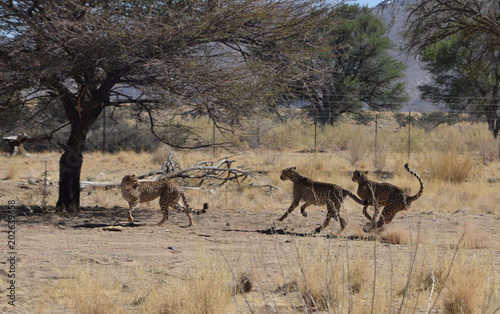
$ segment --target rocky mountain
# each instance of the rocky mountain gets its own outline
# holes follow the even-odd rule
[[[440,109],[431,103],[420,99],[420,93],[418,89],[418,85],[426,84],[431,82],[431,76],[429,72],[424,69],[424,65],[415,57],[401,50],[402,38],[401,32],[408,17],[407,6],[416,0],[397,1],[387,0],[382,2],[373,9],[374,14],[381,17],[388,27],[388,35],[397,47],[392,51],[393,55],[403,62],[407,65],[406,76],[406,88],[410,98],[408,104],[403,107],[401,111],[408,111],[410,108],[413,112],[417,111],[422,112],[436,111]]]

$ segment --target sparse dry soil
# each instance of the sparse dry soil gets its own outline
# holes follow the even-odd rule
[[[183,277],[193,265],[201,251],[224,254],[233,262],[235,255],[242,258],[251,252],[258,255],[268,278],[280,277],[285,264],[283,252],[293,249],[294,239],[305,236],[324,219],[325,211],[318,207],[311,207],[307,218],[301,216],[299,209],[292,213],[289,219],[272,229],[272,223],[282,214],[280,210],[258,211],[232,211],[210,208],[209,213],[194,217],[194,227],[186,227],[187,219],[183,213],[172,213],[171,219],[161,226],[154,225],[161,220],[161,211],[148,209],[142,204],[135,212],[136,226],[129,226],[126,219],[126,208],[92,208],[86,207],[72,217],[66,217],[53,213],[18,207],[15,222],[15,309],[7,304],[9,280],[8,225],[8,211],[6,206],[1,207],[0,216],[2,257],[0,261],[1,295],[0,312],[32,313],[37,312],[70,312],[75,310],[55,304],[46,304],[51,297],[46,295],[68,277],[68,270],[80,263],[96,263],[103,269],[118,269],[125,276],[140,267],[147,267],[160,278]],[[382,266],[391,250],[412,250],[407,237],[412,237],[414,245],[418,234],[423,242],[447,243],[444,239],[459,239],[464,227],[468,228],[469,240],[494,250],[494,262],[497,275],[500,271],[500,213],[475,216],[464,213],[449,214],[435,213],[415,213],[411,211],[397,215],[393,225],[399,232],[401,245],[382,241],[377,246],[378,264]],[[338,229],[338,223],[334,222],[319,237],[330,237],[333,244],[344,241],[372,253],[374,245],[373,238],[362,236],[359,226],[362,216],[360,212],[352,210],[344,210],[343,215],[348,223],[348,229],[343,238],[331,234]],[[254,309],[264,312],[272,312],[269,308],[257,301]],[[105,231],[105,226],[120,225],[122,231]],[[235,310],[247,312],[246,304],[242,302]],[[260,292],[252,291],[255,300],[261,299]],[[274,310],[279,310],[281,305],[277,304]],[[132,303],[129,311],[134,312]]]

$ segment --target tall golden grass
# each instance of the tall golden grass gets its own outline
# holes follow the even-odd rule
[[[220,259],[213,256],[204,255],[198,261],[193,271],[183,278],[173,280],[169,285],[167,289],[166,296],[161,307],[160,313],[185,313],[190,314],[205,313],[209,314],[226,313],[230,303],[232,295],[235,291],[234,284],[229,269]]]
[[[500,171],[497,144],[484,125],[461,124],[456,126],[442,126],[430,132],[417,128],[412,129],[410,141],[411,155],[408,157],[408,131],[381,126],[377,141],[377,161],[375,157],[373,129],[341,124],[317,129],[317,148],[327,151],[323,153],[301,153],[314,147],[314,128],[295,119],[282,123],[262,123],[257,139],[248,140],[253,135],[250,126],[234,134],[217,135],[217,140],[235,144],[229,151],[218,147],[214,157],[211,150],[175,151],[175,156],[183,168],[198,162],[233,155],[234,165],[250,168],[256,173],[252,186],[245,183],[228,185],[208,191],[185,190],[191,206],[197,208],[207,200],[212,210],[255,211],[283,210],[291,204],[291,184],[278,179],[282,168],[294,166],[303,174],[315,180],[336,183],[352,191],[357,188],[350,178],[353,169],[382,170],[393,176],[376,181],[388,181],[416,193],[418,181],[403,168],[404,162],[421,175],[425,185],[424,196],[412,205],[411,211],[448,213],[495,214],[500,200],[498,191]],[[463,239],[437,239],[415,240],[404,230],[389,230],[378,240],[398,244],[387,246],[378,242],[355,241],[333,238],[293,238],[290,250],[277,241],[277,246],[287,251],[280,263],[282,277],[266,272],[264,265],[258,265],[259,273],[255,274],[253,301],[246,304],[249,312],[262,310],[262,305],[274,306],[272,302],[280,303],[282,311],[319,311],[363,313],[414,312],[427,312],[431,310],[450,313],[492,313],[500,303],[500,284],[494,267],[495,255],[487,240],[488,235],[468,228]],[[219,252],[212,256],[202,256],[193,270],[180,278],[171,278],[164,282],[139,267],[136,274],[124,276],[118,266],[83,264],[66,272],[59,285],[49,290],[39,311],[44,311],[51,302],[80,313],[120,313],[129,311],[144,313],[236,313],[234,304],[242,302],[243,295],[236,293],[240,279],[230,272],[228,267],[246,270],[247,265],[232,264],[237,258],[222,259]],[[127,174],[141,174],[159,168],[170,152],[167,147],[159,147],[154,153],[121,151],[115,154],[85,153],[81,178],[118,182]],[[30,160],[0,156],[0,176],[18,186],[24,178],[40,177],[46,160],[50,178],[57,182],[59,154],[54,153],[35,154]],[[86,206],[127,207],[118,189],[105,191],[82,192],[81,205]],[[208,140],[212,135],[212,125],[205,119],[195,119],[187,122],[199,127],[199,133]],[[14,196],[26,205],[35,202],[27,193]],[[57,192],[49,196],[48,204],[56,204]],[[280,189],[262,189],[261,185],[271,185]],[[132,276],[137,287],[133,288],[127,276]],[[368,251],[359,247],[368,245],[372,248]],[[159,207],[155,201],[149,207]]]
[[[408,152],[398,147],[404,142],[403,129],[396,132],[385,129],[380,130],[376,155],[372,143],[373,134],[357,126],[327,126],[318,129],[318,138],[329,143],[320,144],[330,149],[323,153],[300,153],[300,149],[309,148],[312,128],[294,120],[275,126],[269,133],[280,131],[285,138],[296,132],[298,137],[283,147],[278,139],[271,148],[267,148],[264,139],[260,149],[241,150],[238,154],[218,148],[214,157],[211,149],[192,151],[173,151],[175,158],[183,169],[201,161],[213,160],[231,155],[235,166],[244,166],[260,173],[253,179],[254,188],[244,184],[224,187],[214,190],[209,194],[190,190],[186,194],[208,199],[221,208],[233,210],[247,209],[258,210],[269,208],[283,208],[289,193],[289,183],[279,181],[279,173],[284,167],[296,166],[301,173],[317,181],[332,182],[352,190],[357,187],[351,182],[350,174],[354,169],[377,170],[384,172],[394,177],[378,179],[374,174],[372,179],[388,181],[404,188],[411,188],[413,192],[418,186],[415,178],[407,173],[403,166],[407,162],[423,178],[426,189],[419,206],[423,210],[450,212],[462,210],[465,206],[475,213],[490,212],[500,200],[495,190],[500,176],[499,159],[484,163],[481,156],[479,139],[487,135],[485,125],[465,125],[468,132],[458,133],[454,131],[447,132],[449,136],[462,136],[458,140],[476,143],[465,145],[470,148],[462,153],[459,149],[447,151],[438,150],[438,142],[424,141],[430,137],[439,137],[451,125],[429,132],[412,130],[412,137],[418,138],[423,152],[413,151],[408,160]],[[85,179],[119,182],[125,174],[142,174],[154,169],[159,169],[172,150],[162,145],[154,153],[121,151],[114,154],[90,153],[85,154],[81,177]],[[43,153],[29,158],[0,156],[0,160],[5,166],[0,169],[0,176],[9,180],[39,179],[44,170],[44,162],[47,161],[48,175],[57,187],[59,154],[53,153]],[[85,206],[126,206],[118,190],[103,193],[83,191],[81,204]],[[255,185],[272,185],[281,189],[265,197]],[[360,154],[353,147],[349,153],[347,143],[355,141],[363,137],[367,144],[358,146]],[[29,205],[32,201],[40,204],[42,200],[35,200],[26,193],[14,196]],[[54,188],[47,200],[48,204],[56,204],[57,194]],[[446,190],[451,197],[442,198],[441,190]],[[350,154],[363,157],[349,158]]]
[[[448,313],[473,313],[494,311],[500,299],[498,294],[499,284],[493,261],[493,251],[474,251],[458,246],[447,251],[443,256],[439,247],[431,244],[414,244],[408,249],[401,248],[387,251],[375,242],[373,255],[360,254],[356,244],[320,239],[315,239],[296,239],[296,251],[292,258],[296,276],[290,282],[298,286],[299,293],[298,297],[306,312],[323,311],[339,313],[349,312],[360,313],[387,313],[404,309],[411,312],[428,312],[433,308]],[[391,257],[376,261],[377,251],[386,251]]]
[[[180,277],[158,277],[157,273],[142,265],[137,265],[133,271],[124,272],[119,265],[83,262],[70,269],[61,271],[61,280],[55,287],[46,287],[43,301],[38,304],[38,312],[44,312],[57,308],[82,313],[258,313],[264,309],[285,312],[383,313],[400,312],[489,313],[496,311],[500,300],[500,283],[494,265],[494,252],[490,250],[473,250],[461,245],[463,238],[452,238],[445,240],[449,245],[445,248],[431,241],[420,241],[407,246],[396,246],[388,247],[380,243],[318,237],[300,238],[294,237],[290,246],[276,248],[282,257],[279,262],[280,275],[276,277],[275,272],[267,267],[263,256],[258,254],[251,258],[252,264],[244,262],[240,253],[217,251],[210,253],[200,253],[193,268]],[[235,269],[240,269],[244,275],[238,276]]]
[[[14,180],[19,179],[19,176],[22,168],[20,164],[17,162],[12,162],[8,168],[8,170],[5,176],[4,180]]]
[[[49,303],[55,303],[64,308],[73,309],[78,313],[123,313],[127,312],[144,313],[205,313],[209,314],[226,313],[230,307],[231,299],[236,292],[237,284],[231,276],[229,269],[220,256],[200,253],[194,268],[181,278],[172,278],[165,283],[157,279],[155,274],[140,265],[131,273],[122,273],[119,266],[103,265],[92,262],[82,262],[71,269],[61,271],[63,280],[56,287],[47,290],[39,309],[42,313]]]
[[[440,153],[429,160],[429,167],[430,177],[434,179],[452,183],[462,183],[473,178],[475,164],[470,154],[460,154],[455,151],[450,151],[448,152]]]

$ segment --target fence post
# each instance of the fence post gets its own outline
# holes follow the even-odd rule
[[[215,122],[212,118],[213,126],[213,131],[212,138],[213,136],[212,143],[212,158],[215,158],[215,137],[216,127]]]
[[[408,141],[408,162],[410,161],[411,149],[411,109],[409,109],[408,126],[409,124]]]
[[[378,129],[378,114],[376,114],[375,119],[375,139],[374,162],[375,167],[377,167],[377,147]]]
[[[317,150],[317,119],[315,115],[314,122],[314,152],[318,151]]]

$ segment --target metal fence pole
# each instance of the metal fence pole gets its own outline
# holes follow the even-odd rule
[[[410,161],[411,149],[411,109],[409,109],[408,126],[409,124],[408,141],[408,162]]]
[[[318,151],[317,150],[317,119],[315,116],[314,123],[314,152]]]
[[[212,144],[212,150],[213,158],[215,158],[215,136],[216,128],[215,121],[211,120],[213,121],[213,132],[212,137],[213,135]]]
[[[378,114],[376,114],[375,119],[375,139],[374,156],[374,164],[376,168],[377,166],[377,147],[378,129]]]

